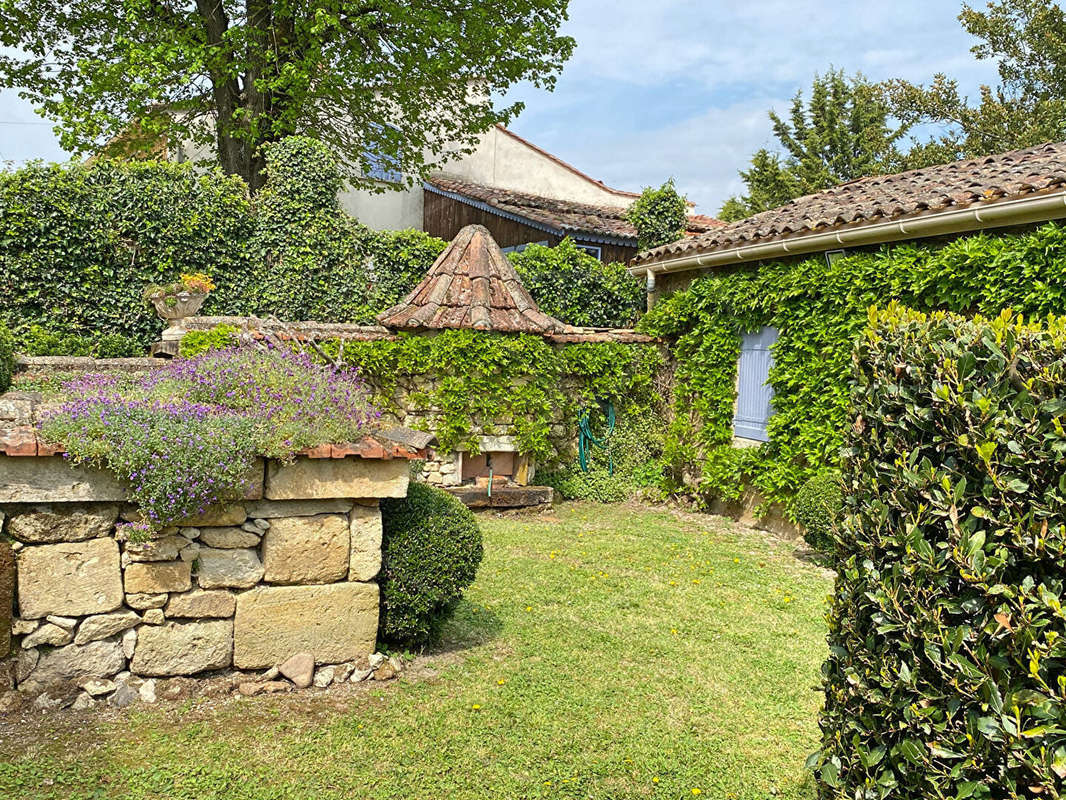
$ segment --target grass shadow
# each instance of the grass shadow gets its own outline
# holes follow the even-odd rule
[[[426,649],[426,654],[453,654],[483,645],[497,638],[503,630],[503,622],[495,612],[463,598],[455,606],[447,621],[443,624],[439,633]]]

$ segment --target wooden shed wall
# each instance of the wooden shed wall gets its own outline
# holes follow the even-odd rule
[[[424,191],[424,215],[423,228],[426,233],[450,241],[467,225],[478,224],[488,229],[497,243],[501,248],[546,241],[553,246],[559,243],[561,238],[538,228],[511,220],[433,192]],[[636,247],[627,247],[590,241],[573,236],[576,243],[601,247],[601,261],[626,263],[637,253]]]

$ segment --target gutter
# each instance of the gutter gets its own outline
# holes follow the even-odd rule
[[[691,254],[661,261],[631,265],[627,270],[634,276],[646,275],[649,287],[653,287],[656,275],[716,266],[723,266],[843,248],[849,248],[993,228],[1048,221],[1066,217],[1066,190],[1054,194],[1030,197],[948,211],[926,216],[839,229],[831,232],[818,232],[780,240],[718,250],[702,254]]]

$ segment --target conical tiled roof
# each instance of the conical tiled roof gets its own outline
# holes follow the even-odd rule
[[[559,333],[566,327],[562,322],[541,312],[522,283],[510,262],[500,249],[487,229],[479,225],[471,225],[462,229],[433,265],[421,283],[400,303],[378,315],[379,322],[386,327],[416,329],[469,328],[486,331],[543,334]]]

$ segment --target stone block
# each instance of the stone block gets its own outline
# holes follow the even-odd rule
[[[10,652],[13,623],[16,575],[14,551],[6,540],[0,539],[0,661]]]
[[[354,581],[370,581],[376,577],[381,568],[382,523],[380,510],[376,507],[356,505],[349,514],[350,550],[348,579]]]
[[[260,536],[233,526],[229,527],[206,527],[201,529],[199,539],[207,547],[223,549],[234,549],[253,548],[259,546]]]
[[[268,462],[266,472],[265,497],[270,500],[402,497],[406,496],[409,477],[409,464],[405,459],[369,460],[360,458],[326,459],[299,458],[290,464],[274,461]]]
[[[234,665],[242,670],[272,667],[297,652],[312,652],[319,664],[336,664],[370,655],[374,651],[378,619],[378,588],[376,584],[347,582],[316,586],[259,587],[238,596],[234,630]]]
[[[264,500],[248,504],[247,509],[248,517],[258,519],[272,519],[282,517],[312,516],[325,513],[336,513],[347,514],[353,506],[353,501],[345,499],[324,499],[322,500],[304,500],[276,501]]]
[[[167,618],[224,618],[233,617],[235,610],[236,598],[233,592],[221,589],[197,590],[185,593],[172,595],[165,610]]]
[[[208,548],[201,548],[199,552],[197,579],[201,589],[224,588],[248,588],[255,585],[263,578],[264,568],[255,550],[246,550],[242,549],[232,550]]]
[[[177,559],[182,548],[186,546],[189,540],[183,536],[173,534],[141,543],[127,543],[124,548],[125,553],[131,561],[138,562],[161,561],[171,561]]]
[[[140,610],[145,610],[153,608],[161,608],[167,603],[168,594],[128,594],[125,598],[126,604],[132,608]]]
[[[74,643],[80,645],[107,638],[123,632],[139,624],[140,620],[139,615],[132,611],[120,611],[112,613],[97,615],[85,618],[77,632]]]
[[[89,677],[110,677],[125,669],[126,662],[120,641],[113,639],[106,639],[83,645],[73,644],[54,649],[45,648],[41,653],[34,669],[29,673],[28,680],[38,686],[45,687],[57,682]]]
[[[13,508],[8,515],[7,534],[23,543],[34,544],[83,541],[110,535],[117,519],[120,507],[117,503],[88,505],[40,504]]]
[[[200,514],[179,522],[180,526],[195,527],[239,526],[246,520],[247,516],[244,504],[231,504],[210,509]]]
[[[112,502],[125,500],[125,488],[114,474],[101,470],[83,466],[74,466],[61,456],[39,457],[17,457],[0,455],[0,503],[91,502],[95,501]]]
[[[112,538],[104,537],[81,542],[42,545],[22,548],[17,557],[17,572],[20,615],[24,618],[40,618],[50,614],[76,616],[104,613],[115,610],[122,604],[123,594],[118,544]]]
[[[191,564],[183,561],[153,562],[133,562],[126,568],[124,577],[125,591],[129,594],[157,594],[188,591],[191,587]]]
[[[225,668],[231,664],[233,648],[233,622],[228,619],[184,623],[168,622],[160,626],[140,628],[133,658],[129,668],[135,674],[156,676],[189,675],[205,671]]]
[[[341,580],[347,575],[349,555],[349,534],[347,518],[341,515],[323,514],[309,517],[274,518],[270,529],[263,535],[262,547],[265,581],[272,583],[295,584],[322,584]]]

